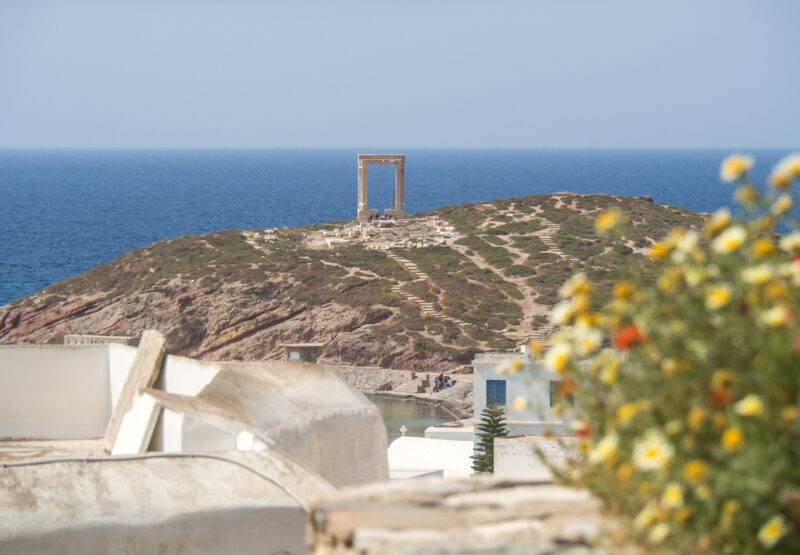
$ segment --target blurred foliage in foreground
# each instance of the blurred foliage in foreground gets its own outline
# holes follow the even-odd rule
[[[582,454],[577,466],[561,478],[590,488],[615,511],[630,518],[634,537],[655,546],[689,552],[753,553],[767,550],[800,553],[800,419],[798,415],[800,386],[800,230],[788,215],[797,192],[791,188],[800,175],[800,154],[786,158],[773,170],[768,187],[758,188],[748,176],[753,160],[737,154],[722,162],[721,180],[733,183],[740,212],[734,217],[726,208],[719,211],[707,222],[702,232],[677,228],[650,248],[658,269],[655,279],[640,282],[622,281],[615,284],[613,299],[602,308],[596,307],[591,284],[583,274],[573,277],[562,289],[563,302],[554,307],[550,318],[568,327],[552,336],[545,363],[576,384],[575,428]],[[597,231],[612,235],[625,216],[611,209],[596,218]]]

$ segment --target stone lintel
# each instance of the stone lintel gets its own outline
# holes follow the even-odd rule
[[[391,159],[395,162],[405,161],[405,154],[358,154],[358,161],[369,161],[376,160]]]

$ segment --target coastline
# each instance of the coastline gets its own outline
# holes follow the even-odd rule
[[[389,398],[413,400],[441,407],[453,416],[454,420],[460,420],[474,416],[472,412],[473,401],[472,374],[460,374],[452,375],[457,384],[452,387],[436,393],[431,393],[429,388],[424,392],[417,392],[418,388],[427,377],[435,374],[371,367],[343,366],[322,364],[327,368],[337,372],[343,379],[366,395]],[[392,389],[385,389],[388,385]]]

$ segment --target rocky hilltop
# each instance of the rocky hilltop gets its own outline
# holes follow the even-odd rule
[[[476,351],[511,348],[530,337],[545,338],[553,329],[544,315],[557,300],[558,287],[574,272],[584,271],[596,282],[607,285],[628,272],[647,272],[649,263],[645,253],[649,244],[677,225],[700,226],[704,217],[682,208],[653,203],[652,199],[559,193],[445,207],[398,222],[342,222],[275,230],[230,230],[166,240],[126,253],[115,260],[0,307],[0,343],[60,342],[65,334],[137,335],[146,329],[156,329],[167,335],[169,352],[207,359],[267,359],[281,357],[280,343],[323,342],[320,360],[332,364],[409,368],[415,361],[428,370],[451,370],[470,361]],[[592,226],[595,215],[614,205],[629,215],[618,239],[599,237]]]

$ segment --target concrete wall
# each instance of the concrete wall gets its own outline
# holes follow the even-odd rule
[[[102,438],[111,414],[111,398],[109,376],[109,350],[107,345],[87,346],[39,345],[2,345],[0,349],[0,438],[63,439]]]
[[[494,476],[510,476],[517,475],[534,476],[548,480],[553,476],[538,454],[537,450],[543,453],[546,461],[558,467],[562,466],[573,453],[575,438],[557,438],[537,436],[517,436],[515,437],[497,437],[494,441]]]
[[[330,491],[324,484],[317,484],[300,469],[292,468],[305,485],[277,486],[259,474],[276,477],[283,483],[292,481],[282,478],[281,469],[286,465],[280,461],[251,456],[237,459],[244,467],[227,461],[200,459],[148,459],[84,463],[80,460],[34,466],[9,466],[3,470],[7,486],[0,489],[0,553],[51,554],[159,553],[182,554],[216,554],[307,553],[304,541],[306,514],[287,490],[302,498]]]
[[[486,380],[506,380],[507,424],[510,435],[550,432],[560,434],[566,431],[565,420],[550,411],[550,381],[560,381],[561,377],[519,353],[479,355],[473,362],[474,374],[474,417],[478,422],[481,412],[486,407]],[[499,365],[505,362],[509,363],[517,358],[523,362],[522,368],[515,374],[498,372]],[[527,407],[521,410],[514,409],[511,405],[516,397],[524,397],[528,402]]]

